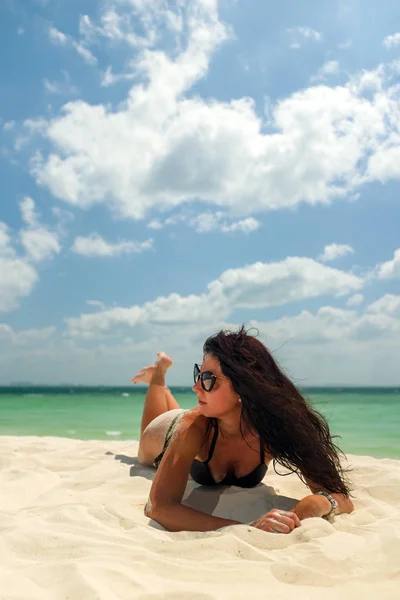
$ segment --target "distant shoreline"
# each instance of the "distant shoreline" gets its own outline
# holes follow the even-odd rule
[[[147,387],[146,385],[129,385],[122,386],[102,385],[56,384],[40,384],[20,383],[22,384],[0,385],[0,394],[13,393],[72,393],[76,392],[83,393],[104,393],[117,392],[133,394],[142,394]],[[328,392],[332,394],[353,393],[400,393],[400,382],[398,386],[378,386],[334,385],[306,386],[302,387],[298,386],[304,393],[324,393]],[[186,393],[191,390],[191,386],[187,385],[170,385],[169,387],[177,393]]]

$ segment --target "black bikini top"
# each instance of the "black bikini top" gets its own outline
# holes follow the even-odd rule
[[[233,485],[245,488],[253,487],[259,484],[264,477],[267,471],[267,466],[264,462],[264,447],[262,442],[260,439],[260,464],[255,469],[245,476],[237,478],[233,473],[227,473],[223,480],[217,483],[212,476],[208,465],[213,455],[218,435],[218,423],[215,421],[214,428],[214,433],[207,460],[204,462],[194,459],[191,468],[190,475],[199,484],[207,486],[224,485]]]

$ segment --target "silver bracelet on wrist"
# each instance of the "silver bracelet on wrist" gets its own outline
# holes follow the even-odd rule
[[[338,502],[328,493],[323,491],[319,491],[314,494],[316,495],[320,495],[326,497],[329,501],[331,505],[331,509],[330,512],[323,516],[323,518],[327,519],[331,518],[337,514],[338,512],[339,507]]]

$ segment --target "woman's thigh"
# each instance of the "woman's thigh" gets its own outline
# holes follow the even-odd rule
[[[166,412],[153,419],[142,433],[139,445],[138,456],[139,463],[148,466],[152,466],[155,458],[162,452],[164,445],[166,435],[169,427],[173,419],[179,414],[186,411],[183,409],[174,409]]]

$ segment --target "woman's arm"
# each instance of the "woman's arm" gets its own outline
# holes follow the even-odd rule
[[[196,417],[190,413],[183,416],[180,420],[176,431],[167,449],[158,469],[151,488],[148,502],[145,509],[145,514],[159,523],[169,531],[212,531],[228,525],[240,524],[236,521],[215,517],[181,504],[182,499],[186,486],[192,462],[199,452],[204,440],[205,430],[205,419]]]
[[[338,508],[336,514],[349,513],[353,512],[354,508],[353,504],[350,498],[342,494],[333,493],[305,477],[308,486],[312,492],[312,495],[306,496],[292,508],[292,511],[297,514],[300,520],[312,517],[323,517],[329,514],[332,508],[331,504],[327,498],[321,495],[316,495],[318,491],[323,491],[328,493],[338,502]]]
[[[214,531],[220,528],[241,523],[237,521],[212,516],[192,508],[188,507],[176,502],[165,502],[153,508],[151,504],[146,506],[145,514],[156,521],[168,530],[172,532],[183,531]]]

